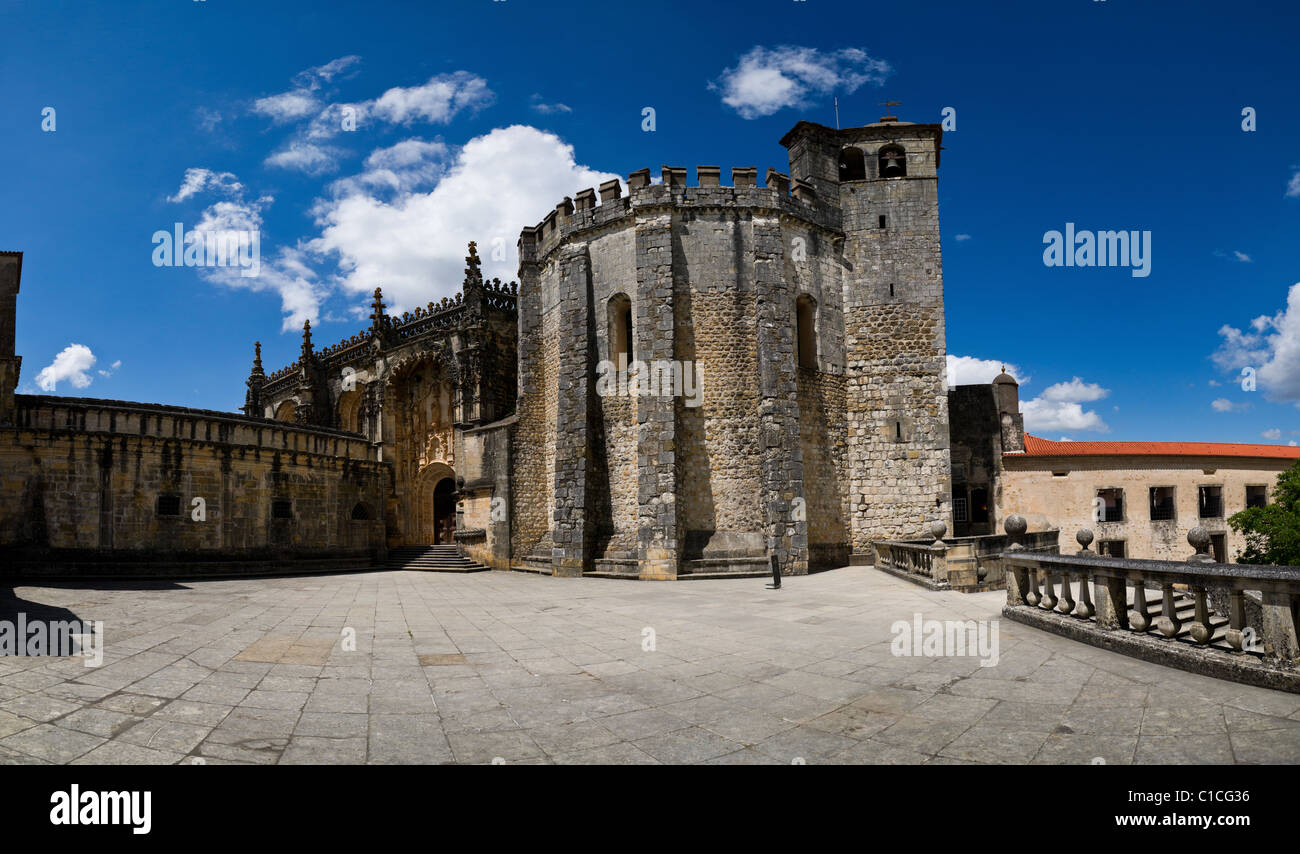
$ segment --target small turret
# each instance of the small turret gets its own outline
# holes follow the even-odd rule
[[[1023,418],[1019,410],[1018,391],[1018,382],[1007,371],[1003,364],[1002,371],[993,381],[992,386],[999,417],[1002,447],[1003,452],[1016,452],[1025,450]]]

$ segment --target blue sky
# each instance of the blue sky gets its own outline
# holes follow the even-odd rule
[[[24,358],[22,390],[233,409],[241,406],[254,340],[262,340],[268,371],[296,359],[302,318],[311,316],[318,348],[359,331],[367,291],[378,285],[406,308],[456,293],[466,240],[478,239],[489,276],[514,279],[514,240],[565,195],[645,166],[709,164],[788,168],[779,137],[801,118],[833,125],[833,96],[845,126],[875,121],[889,98],[903,120],[935,122],[945,106],[956,109],[957,130],[945,134],[940,182],[948,345],[963,379],[988,379],[989,364],[1005,361],[1019,369],[1030,430],[1047,437],[1285,442],[1300,440],[1300,294],[1296,255],[1300,207],[1300,118],[1294,41],[1300,16],[1294,4],[1052,0],[1048,2],[930,2],[921,21],[912,7],[817,0],[724,4],[569,2],[344,3],[220,1],[91,2],[0,2],[7,36],[1,59],[0,157],[5,164],[0,248],[25,251],[17,346]],[[260,233],[260,275],[250,279],[231,269],[155,266],[152,235],[179,222],[189,228],[245,228]],[[1082,229],[1151,232],[1151,275],[1135,278],[1126,267],[1045,267],[1043,235],[1068,223]],[[1241,387],[1244,366],[1255,369],[1255,391]],[[655,109],[655,131],[642,130],[644,107]],[[1245,107],[1255,110],[1257,130],[1242,130]]]

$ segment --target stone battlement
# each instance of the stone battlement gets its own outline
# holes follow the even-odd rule
[[[544,258],[570,235],[602,228],[631,216],[635,210],[663,206],[698,208],[769,209],[779,214],[794,215],[822,228],[839,233],[839,203],[837,198],[819,199],[812,184],[802,180],[792,180],[788,175],[770,167],[765,174],[765,186],[758,186],[758,167],[732,167],[730,186],[721,184],[721,167],[702,165],[696,167],[696,184],[688,183],[687,168],[663,165],[659,183],[652,183],[650,168],[643,168],[630,173],[627,180],[629,195],[623,196],[620,181],[612,180],[601,184],[599,190],[588,188],[562,200],[538,225],[522,229],[520,240],[520,256],[538,260]]]

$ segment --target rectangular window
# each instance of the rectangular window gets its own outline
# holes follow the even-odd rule
[[[1248,485],[1246,488],[1246,507],[1265,507],[1267,503],[1267,487],[1262,485]]]
[[[157,516],[181,516],[181,500],[179,495],[169,494],[159,495],[157,502]]]
[[[887,227],[887,219],[885,215],[880,215],[878,220],[879,228],[884,229]]]
[[[953,498],[953,505],[954,521],[964,523],[968,521],[967,502],[965,498]]]
[[[1119,522],[1124,520],[1124,494],[1122,489],[1115,488],[1097,489],[1097,497],[1101,502],[1095,505],[1098,511],[1097,522]]]
[[[1122,558],[1126,557],[1126,542],[1123,540],[1103,540],[1098,542],[1097,552],[1101,556],[1116,558]]]
[[[1199,518],[1222,518],[1223,514],[1222,499],[1222,486],[1201,486],[1198,491],[1199,495]]]
[[[277,519],[293,519],[292,504],[292,499],[273,499],[272,504],[272,518]]]
[[[1225,534],[1211,534],[1211,549],[1215,563],[1227,563],[1226,548],[1226,538]]]
[[[1165,521],[1175,519],[1174,487],[1151,487],[1149,491],[1150,509],[1150,521]]]

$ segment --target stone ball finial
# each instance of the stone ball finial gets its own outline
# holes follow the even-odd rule
[[[1209,552],[1211,541],[1211,537],[1208,531],[1201,525],[1197,525],[1188,532],[1187,538],[1188,542],[1196,551],[1188,560],[1194,562],[1208,563],[1214,562],[1214,558]]]
[[[1094,541],[1094,534],[1090,529],[1084,528],[1078,531],[1076,535],[1076,540],[1084,551],[1088,551],[1091,543]]]
[[[935,541],[942,541],[947,531],[947,526],[945,521],[941,520],[935,520],[930,526],[930,531]]]
[[[1019,542],[1027,529],[1027,523],[1025,519],[1018,514],[1011,514],[1004,522],[1004,529],[1011,542],[1006,551],[1018,551],[1026,548]]]

